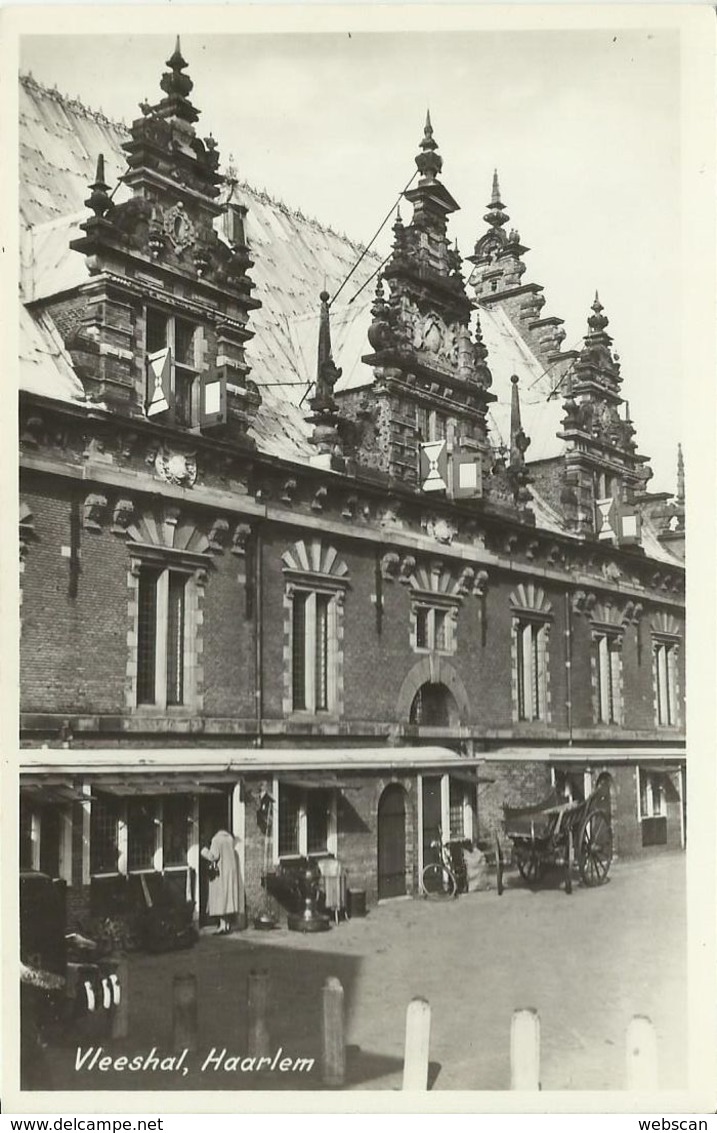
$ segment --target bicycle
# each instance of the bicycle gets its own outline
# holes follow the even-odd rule
[[[445,899],[457,896],[458,890],[458,883],[452,865],[449,844],[444,842],[439,827],[439,838],[430,843],[431,848],[440,850],[440,862],[432,862],[424,867],[421,877],[421,887],[423,896],[429,899]]]

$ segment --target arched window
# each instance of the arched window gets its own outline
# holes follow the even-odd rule
[[[450,727],[457,726],[459,722],[459,712],[457,703],[453,695],[445,685],[438,683],[426,682],[418,690],[413,700],[410,711],[409,718],[410,723],[418,726],[435,727]]]

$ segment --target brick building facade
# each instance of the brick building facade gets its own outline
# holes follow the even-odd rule
[[[22,842],[22,863],[66,878],[76,920],[113,905],[119,883],[141,872],[162,872],[201,905],[200,846],[220,823],[235,833],[245,905],[250,917],[266,900],[260,879],[283,859],[336,857],[368,900],[415,891],[436,834],[488,842],[500,831],[501,805],[536,801],[552,788],[574,799],[606,784],[619,856],[685,845],[683,488],[681,471],[676,498],[648,493],[648,459],[639,455],[605,314],[596,295],[581,350],[564,351],[561,319],[543,314],[542,286],[524,282],[526,249],[508,224],[497,178],[468,270],[450,240],[449,217],[459,207],[441,179],[442,159],[427,119],[407,200],[412,219],[396,218],[388,262],[365,255],[353,276],[362,294],[350,305],[335,295],[362,249],[220,171],[217,143],[198,135],[190,81],[178,46],[161,81],[163,97],[127,129],[24,78],[21,83],[22,263],[20,443]],[[520,404],[527,384],[545,395],[540,406]]]

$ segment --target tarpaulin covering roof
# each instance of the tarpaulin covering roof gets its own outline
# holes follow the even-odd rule
[[[242,182],[234,187],[233,202],[246,206],[245,234],[254,264],[250,272],[261,307],[251,315],[252,338],[246,347],[252,378],[261,389],[262,403],[251,430],[260,452],[304,463],[313,452],[309,439],[307,395],[315,378],[321,291],[334,295],[353,267],[353,275],[331,306],[331,328],[334,359],[343,370],[337,391],[370,385],[374,372],[360,360],[370,350],[367,337],[373,293],[371,280],[380,265],[379,257],[370,252],[355,266],[364,249],[346,237]],[[129,196],[120,178],[127,168],[122,147],[130,129],[26,77],[21,77],[19,99],[20,140],[21,293],[24,303],[33,304],[77,287],[89,277],[84,256],[69,249],[70,241],[81,234],[79,224],[89,215],[86,202],[100,152],[104,155],[106,180],[116,203]],[[493,445],[510,444],[511,374],[520,377],[522,427],[531,439],[527,462],[560,457],[563,443],[558,439],[563,397],[556,389],[558,376],[539,362],[503,310],[495,306],[478,311],[493,381],[491,392],[498,397],[487,416]],[[84,391],[49,313],[22,307],[20,318],[20,385],[27,391],[64,401],[84,401]],[[531,488],[537,525],[557,532],[566,530],[558,513]],[[648,517],[643,517],[643,544],[648,554],[664,562],[677,561],[659,541]]]

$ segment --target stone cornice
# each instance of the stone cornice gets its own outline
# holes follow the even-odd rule
[[[685,603],[680,597],[617,580],[592,575],[585,572],[544,567],[493,552],[487,548],[463,543],[439,544],[431,536],[383,526],[358,526],[355,522],[333,519],[326,515],[306,514],[278,504],[263,503],[252,496],[196,484],[190,488],[167,483],[113,466],[88,462],[76,465],[30,453],[22,453],[20,463],[22,469],[94,485],[116,488],[121,491],[182,501],[189,506],[227,512],[233,515],[302,530],[309,530],[356,542],[407,549],[419,554],[498,570],[510,576],[528,577],[556,583],[562,589],[584,586],[596,591],[648,600],[654,604],[682,609]]]

